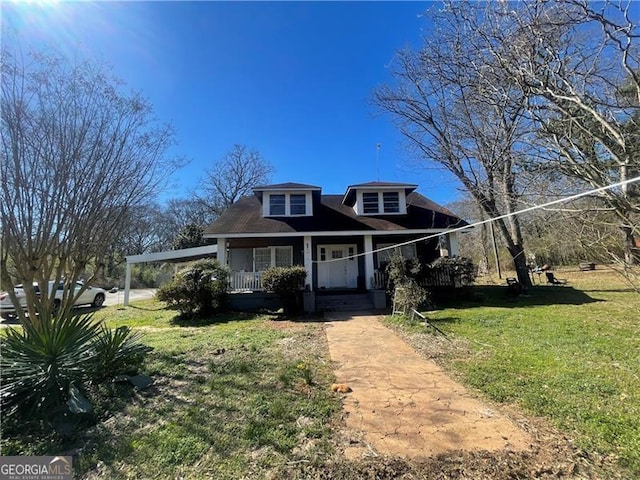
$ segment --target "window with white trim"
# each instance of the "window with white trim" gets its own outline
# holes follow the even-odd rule
[[[263,271],[271,267],[284,267],[293,265],[293,250],[292,246],[271,246],[273,247],[255,248],[254,251],[254,271],[258,272]]]
[[[282,247],[275,247],[275,267],[284,267],[292,265],[292,247],[288,246]]]
[[[377,252],[377,267],[379,267],[383,264],[387,264],[390,263],[392,257],[398,253],[399,253],[406,259],[413,259],[417,257],[416,248],[415,242],[410,244],[404,245],[399,247],[391,248],[387,248],[383,250]],[[391,247],[393,244],[378,244],[376,249],[379,249],[387,247]]]
[[[276,216],[284,216],[286,213],[286,196],[283,194],[271,194],[269,197],[269,215]]]
[[[378,192],[363,192],[363,213],[368,214],[374,214],[379,212],[379,196]]]
[[[268,193],[265,197],[265,202],[263,206],[263,215],[267,217],[272,216],[306,216],[312,214],[312,210],[311,193],[294,193],[286,192],[284,193]]]
[[[386,190],[370,191],[358,191],[357,202],[354,208],[359,215],[385,215],[406,214],[406,196],[404,191],[400,190]]]
[[[400,205],[399,192],[383,192],[383,207],[384,213],[399,213],[400,209]]]
[[[290,194],[290,215],[306,215],[306,194]]]
[[[271,248],[268,247],[264,248],[258,248],[254,249],[254,271],[258,272],[263,271],[271,267]]]

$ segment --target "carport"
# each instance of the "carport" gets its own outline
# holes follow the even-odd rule
[[[126,258],[126,273],[125,282],[124,305],[128,307],[129,301],[129,297],[131,277],[131,265],[138,263],[153,262],[160,262],[177,263],[210,257],[217,258],[217,245],[207,245],[205,246],[175,250],[128,256]]]

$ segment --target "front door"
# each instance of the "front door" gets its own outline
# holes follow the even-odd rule
[[[320,245],[318,248],[318,288],[357,288],[357,259],[353,257],[356,251],[356,245]]]

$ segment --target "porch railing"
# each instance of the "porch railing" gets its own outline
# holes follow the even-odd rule
[[[387,286],[388,277],[385,272],[376,270],[374,273],[372,281],[372,289],[378,289],[385,290]]]
[[[230,291],[259,291],[263,290],[262,283],[262,272],[231,272],[230,277]]]
[[[473,282],[466,281],[464,277],[462,276],[452,268],[447,268],[443,269],[435,269],[428,272],[425,277],[419,283],[424,287],[447,287],[460,288],[473,285]],[[380,271],[375,271],[372,280],[374,289],[386,289],[388,282],[388,276],[386,272]]]

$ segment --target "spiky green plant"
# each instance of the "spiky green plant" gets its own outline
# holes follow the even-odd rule
[[[141,341],[142,335],[138,332],[133,332],[128,326],[121,326],[111,330],[103,325],[94,340],[94,346],[97,354],[94,363],[94,370],[93,379],[98,381],[121,374],[128,373],[133,373],[141,363],[145,355],[153,349],[145,345]]]
[[[64,407],[69,398],[72,385],[80,385],[89,377],[92,364],[96,356],[94,342],[100,328],[90,314],[82,316],[68,316],[58,317],[38,323],[37,327],[30,323],[25,323],[22,329],[7,328],[6,335],[1,341],[0,367],[2,372],[2,384],[0,388],[0,401],[4,415],[12,415],[18,411],[27,413],[45,412],[49,414]]]

